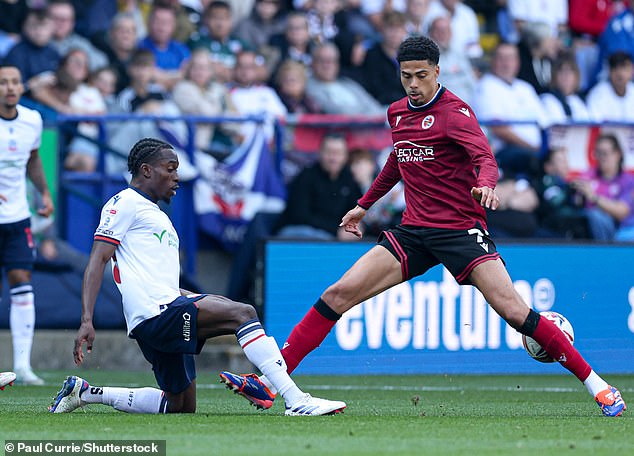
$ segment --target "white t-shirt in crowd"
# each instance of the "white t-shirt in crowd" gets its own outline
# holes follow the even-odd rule
[[[570,108],[571,114],[570,120],[566,115],[563,104],[561,102],[556,96],[551,93],[545,93],[540,96],[541,100],[549,120],[549,125],[560,124],[565,124],[571,121],[576,122],[588,122],[592,121],[588,108],[582,99],[577,94],[572,94],[565,97],[567,103]]]
[[[502,122],[523,121],[533,121],[538,125],[524,124],[510,125],[512,131],[530,145],[537,148],[541,145],[541,136],[540,127],[548,126],[548,118],[543,108],[539,97],[532,86],[523,80],[515,79],[511,84],[492,74],[486,74],[479,82],[474,97],[473,108],[480,121],[498,121]],[[499,139],[493,137],[492,142],[493,149],[498,149],[504,145]]]
[[[630,81],[627,85],[626,92],[623,98],[617,95],[609,81],[602,81],[593,87],[588,94],[587,99],[588,108],[595,121],[634,122],[634,83]]]

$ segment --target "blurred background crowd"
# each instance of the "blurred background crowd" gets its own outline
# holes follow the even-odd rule
[[[386,106],[404,96],[395,59],[398,46],[408,36],[424,33],[436,41],[440,49],[441,83],[470,104],[484,127],[500,167],[501,208],[490,216],[490,230],[496,237],[615,240],[634,241],[634,181],[624,165],[634,142],[634,2],[613,0],[41,0],[0,0],[0,59],[21,69],[27,90],[21,103],[37,110],[53,125],[60,115],[140,114],[162,116],[222,116],[260,114],[289,124],[302,115],[366,116],[385,119]],[[240,299],[257,240],[271,234],[322,239],[353,240],[337,228],[341,217],[369,186],[390,149],[349,142],[339,129],[319,137],[317,152],[281,167],[288,195],[283,214],[256,213],[235,258],[231,297]],[[144,136],[159,136],[184,149],[188,129],[177,122],[121,122],[109,124],[107,144],[101,144],[96,122],[82,121],[67,136],[59,161],[66,170],[89,173],[97,170],[103,150],[111,151],[104,163],[108,173],[125,172],[125,155],[131,144]],[[587,169],[570,171],[568,149],[545,140],[544,128],[569,123],[630,125],[629,142],[624,145],[623,136],[602,130],[590,137],[591,155]],[[194,149],[222,163],[252,134],[249,123],[200,122],[195,129]],[[398,220],[405,204],[399,187],[368,213],[366,231],[373,236]],[[195,160],[182,156],[182,179],[194,179],[201,173]],[[284,143],[286,157],[294,157],[296,140]],[[272,123],[266,133],[266,141],[273,141]]]

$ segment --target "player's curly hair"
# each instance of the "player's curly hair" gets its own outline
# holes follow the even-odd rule
[[[134,145],[130,151],[128,158],[128,170],[133,177],[138,176],[141,164],[151,162],[157,159],[161,150],[168,149],[173,150],[173,146],[164,141],[153,138],[143,138]]]
[[[409,61],[422,61],[426,60],[433,65],[438,65],[440,52],[436,43],[430,38],[423,36],[413,36],[404,40],[399,47],[396,58],[398,62]]]

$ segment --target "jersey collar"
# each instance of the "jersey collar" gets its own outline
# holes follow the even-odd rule
[[[152,199],[148,194],[137,188],[132,186],[129,186],[129,188],[135,191],[143,197],[149,200],[155,204],[157,204],[157,202]]]
[[[438,82],[438,89],[432,99],[423,105],[419,106],[414,106],[407,97],[407,106],[410,111],[418,112],[426,110],[432,107],[438,100],[442,94],[446,90],[442,84]]]

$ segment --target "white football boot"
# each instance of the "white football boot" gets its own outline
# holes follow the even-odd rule
[[[332,401],[324,399],[312,397],[310,394],[306,393],[302,399],[291,406],[287,406],[285,412],[285,416],[310,416],[333,415],[342,412],[346,408],[346,404],[341,401]]]
[[[57,395],[49,408],[49,412],[54,413],[69,413],[84,405],[80,398],[81,394],[88,389],[89,385],[87,381],[77,376],[68,376],[64,382],[61,389]]]
[[[4,390],[4,388],[8,385],[12,385],[16,378],[16,374],[13,372],[0,372],[0,390]]]

